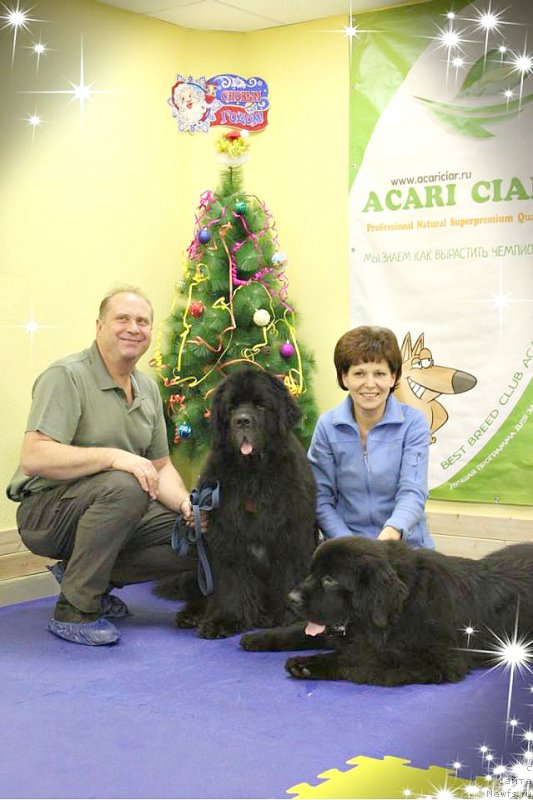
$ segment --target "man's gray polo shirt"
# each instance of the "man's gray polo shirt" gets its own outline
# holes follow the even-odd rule
[[[33,387],[31,408],[26,431],[38,431],[61,443],[82,447],[103,447],[118,448],[154,460],[169,455],[161,398],[156,384],[150,377],[135,369],[132,375],[133,403],[128,406],[124,390],[111,379],[95,341],[89,349],[59,360],[46,369],[37,379]],[[59,485],[65,481],[26,476],[19,467],[6,490],[9,498],[18,502],[28,494]]]

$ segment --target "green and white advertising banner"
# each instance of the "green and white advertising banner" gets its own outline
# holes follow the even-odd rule
[[[472,3],[435,1],[360,15],[353,18],[350,126],[350,211],[352,324],[380,324],[394,329],[402,346],[403,374],[396,396],[424,412],[432,431],[430,470],[431,498],[519,504],[533,504],[533,0],[509,0],[496,6],[493,0]]]

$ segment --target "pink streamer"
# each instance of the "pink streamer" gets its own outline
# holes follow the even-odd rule
[[[216,196],[211,190],[206,190],[200,197],[199,209],[202,210],[202,214],[195,213],[195,220],[196,228],[200,230],[206,227],[208,228],[212,225],[221,221],[225,215],[226,209],[222,206],[221,215],[217,218],[212,220],[206,224],[203,223],[204,218],[208,215],[217,200]],[[194,260],[198,257],[199,244],[196,236],[191,242],[188,248],[187,252],[189,259]]]
[[[279,249],[278,235],[274,219],[264,202],[254,195],[245,195],[255,199],[266,215],[267,223],[263,229],[256,233],[251,233],[244,215],[234,211],[233,216],[241,220],[249,241],[253,242],[254,250],[258,251],[258,244],[259,238],[264,236],[270,231],[275,248]],[[274,272],[273,267],[265,267],[257,271],[248,279],[244,280],[239,278],[235,257],[239,250],[246,242],[237,242],[233,248],[230,258],[232,281],[235,286],[249,285],[253,281],[259,281],[270,295],[270,288],[262,279],[268,274]],[[208,228],[224,219],[226,207],[221,208],[221,213],[219,217],[204,224],[204,219],[210,212],[217,200],[216,195],[210,190],[206,190],[201,195],[198,209],[199,213],[195,213],[195,221],[197,229]],[[293,310],[285,301],[288,291],[288,281],[282,269],[278,269],[277,277],[281,285],[279,292],[274,293],[285,308],[293,314]],[[187,251],[189,258],[195,261],[199,256],[199,243],[196,236],[191,242]]]

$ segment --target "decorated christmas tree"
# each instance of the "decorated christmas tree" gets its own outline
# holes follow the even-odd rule
[[[287,258],[279,249],[277,234],[273,218],[263,202],[243,189],[242,166],[247,159],[249,141],[245,133],[231,130],[222,135],[217,142],[222,169],[219,189],[202,193],[196,213],[194,235],[188,249],[183,278],[178,284],[170,315],[160,327],[154,361],[166,411],[171,446],[192,458],[202,457],[209,443],[209,418],[210,396],[220,382],[230,371],[246,365],[269,371],[280,378],[298,403],[302,414],[296,433],[306,446],[309,442],[317,417],[316,406],[311,389],[311,374],[315,366],[311,354],[297,339],[295,308],[288,298],[286,270]]]

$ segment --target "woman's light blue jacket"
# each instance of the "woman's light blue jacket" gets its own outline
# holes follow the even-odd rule
[[[424,416],[411,406],[400,403],[390,394],[382,419],[368,431],[366,453],[363,449],[358,426],[352,414],[352,400],[349,395],[345,401],[319,418],[308,453],[317,483],[317,522],[326,539],[350,534],[376,538],[384,526],[389,525],[401,531],[403,539],[414,547],[435,548],[428,530],[424,512],[428,492],[427,480],[430,431]]]

